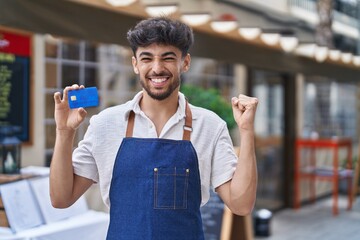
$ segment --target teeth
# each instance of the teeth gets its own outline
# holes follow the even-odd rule
[[[167,78],[151,78],[151,82],[152,81],[156,83],[161,83],[167,80],[165,79]]]

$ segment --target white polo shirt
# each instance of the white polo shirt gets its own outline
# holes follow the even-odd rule
[[[154,124],[140,109],[139,102],[142,96],[142,92],[139,92],[133,99],[124,104],[108,108],[104,110],[90,119],[90,124],[84,138],[73,152],[73,161],[74,173],[78,175],[92,180],[99,183],[102,197],[105,203],[109,208],[109,192],[116,155],[126,132],[128,115],[132,109],[135,113],[135,121],[133,133],[133,137],[144,138],[158,138]],[[193,120],[192,124],[193,130],[191,134],[191,141],[196,151],[199,163],[201,183],[202,199],[202,206],[209,200],[210,192],[210,188],[214,189],[232,178],[237,162],[237,157],[234,152],[232,142],[225,122],[214,113],[206,109],[190,105]],[[168,121],[163,128],[159,138],[178,140],[182,140],[183,128],[185,121],[185,98],[183,94],[179,92],[179,105],[177,111]]]

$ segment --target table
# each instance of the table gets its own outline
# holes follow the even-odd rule
[[[109,221],[109,214],[107,213],[90,210],[84,213],[67,219],[33,228],[26,230],[13,234],[9,230],[7,231],[3,228],[0,232],[0,239],[3,240],[63,240],[77,240],[81,239],[92,240],[99,240],[106,239],[106,237]]]

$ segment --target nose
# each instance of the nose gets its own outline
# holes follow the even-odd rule
[[[153,63],[152,69],[155,74],[161,74],[159,73],[163,72],[164,68],[164,63],[159,59],[155,59]]]

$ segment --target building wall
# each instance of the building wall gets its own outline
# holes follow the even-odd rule
[[[273,10],[285,13],[289,12],[288,11],[287,7],[288,5],[288,1],[286,0],[269,0],[265,1],[261,0],[241,0],[244,2],[253,2],[257,4],[261,5]]]

